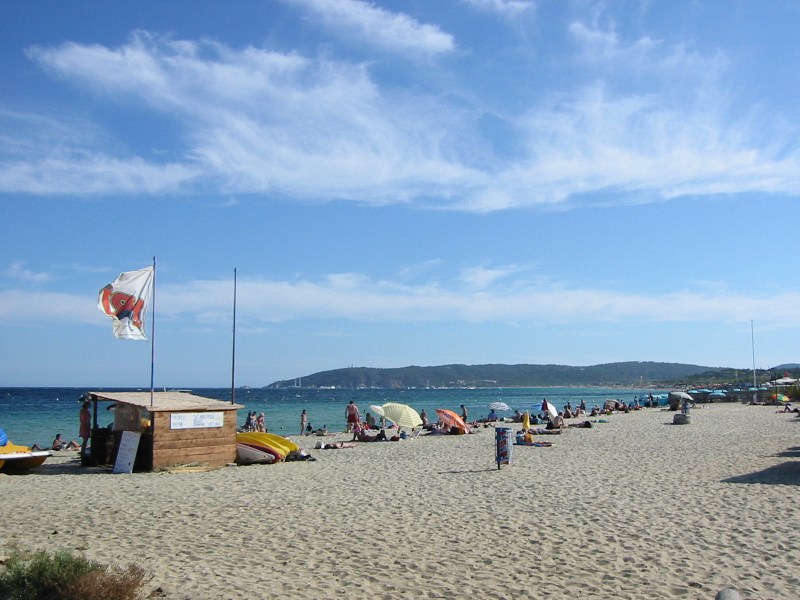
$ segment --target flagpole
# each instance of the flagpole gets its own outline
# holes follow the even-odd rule
[[[150,406],[152,407],[154,403],[154,352],[155,330],[155,311],[156,289],[156,258],[154,255],[153,260],[153,273],[152,296],[151,323],[151,361],[150,384]]]
[[[231,384],[231,403],[235,404],[235,362],[236,340],[236,316],[237,270],[238,269],[234,268],[234,286],[233,309],[232,352]]]

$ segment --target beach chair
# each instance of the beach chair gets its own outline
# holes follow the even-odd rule
[[[424,429],[421,425],[418,429],[413,429],[407,439],[410,440],[414,440],[421,434]]]

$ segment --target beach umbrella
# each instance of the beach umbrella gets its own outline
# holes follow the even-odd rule
[[[684,392],[670,392],[670,396],[683,400],[685,399],[686,400],[693,401],[693,398],[688,393]]]
[[[488,405],[489,409],[497,411],[510,411],[511,409],[507,403],[498,401],[497,402],[493,402]]]
[[[782,403],[790,402],[791,400],[789,397],[783,394],[773,394],[772,399]]]
[[[381,407],[383,411],[382,415],[400,427],[408,427],[413,429],[422,425],[422,419],[416,410],[407,405],[398,403],[386,403]]]
[[[542,403],[545,405],[545,409],[548,414],[552,420],[558,416],[558,412],[556,408],[553,404],[546,400]]]
[[[718,398],[724,398],[727,396],[726,392],[725,392],[721,390],[717,390],[709,394],[709,397]]]
[[[465,432],[469,431],[468,427],[461,417],[451,410],[445,409],[436,409],[436,412],[442,422],[449,427],[454,427]]]
[[[382,406],[376,405],[370,405],[370,409],[379,416],[381,417],[385,417],[384,410]]]

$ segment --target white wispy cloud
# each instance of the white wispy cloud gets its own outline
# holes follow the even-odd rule
[[[6,270],[7,276],[13,279],[23,281],[28,283],[41,284],[52,280],[52,274],[45,272],[34,272],[26,268],[24,261],[15,261],[10,264]]]
[[[178,40],[138,31],[120,48],[72,43],[28,49],[29,58],[60,78],[111,102],[134,102],[179,124],[181,156],[161,163],[148,151],[148,159],[112,148],[97,124],[0,111],[0,158],[0,191],[34,194],[191,193],[199,190],[231,197],[238,193],[272,194],[301,201],[338,199],[380,205],[400,203],[455,210],[484,212],[534,206],[567,208],[581,202],[614,203],[659,201],[680,196],[756,192],[800,195],[800,150],[794,142],[799,128],[788,119],[753,107],[741,111],[723,91],[728,68],[724,55],[702,56],[684,44],[669,45],[645,36],[623,41],[610,24],[604,28],[573,21],[568,30],[578,45],[577,75],[561,89],[534,99],[528,109],[502,117],[517,150],[500,160],[476,121],[483,111],[461,95],[391,88],[383,85],[364,64],[250,47],[236,49],[212,40]],[[418,23],[364,2],[309,0],[301,3],[308,9],[338,15],[346,22],[397,28],[396,38],[409,42],[426,29]],[[644,82],[640,89],[627,89],[614,70],[637,70]]]
[[[722,286],[680,290],[664,294],[629,294],[603,288],[583,288],[521,275],[517,268],[485,269],[478,266],[466,280],[457,278],[448,285],[437,282],[409,285],[387,280],[376,280],[357,273],[334,274],[315,280],[274,281],[261,279],[240,279],[238,287],[237,313],[250,328],[267,327],[272,323],[300,320],[340,319],[355,322],[438,322],[595,323],[748,322],[752,315],[762,315],[759,320],[762,325],[781,324],[785,327],[800,324],[800,293],[792,292],[743,295]],[[38,326],[49,321],[103,324],[107,321],[90,298],[41,290],[34,294],[21,290],[0,290],[0,322],[15,325],[34,324]],[[231,317],[231,281],[198,280],[178,285],[162,285],[159,291],[159,314],[162,319],[185,320],[211,327],[229,327]]]
[[[456,47],[451,35],[444,32],[437,26],[421,23],[407,14],[388,11],[371,3],[360,0],[283,0],[287,3],[303,7],[319,16],[328,28],[344,36],[354,36],[360,41],[393,52],[408,54],[436,54],[452,52]]]
[[[466,283],[469,287],[477,289],[485,289],[499,281],[505,279],[514,274],[522,270],[521,266],[512,265],[500,267],[491,268],[479,266],[463,269],[460,275],[460,279]]]
[[[537,7],[537,3],[531,0],[462,0],[467,4],[481,10],[497,13],[506,18],[515,18],[526,12],[534,11]]]

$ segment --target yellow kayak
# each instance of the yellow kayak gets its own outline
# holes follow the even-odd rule
[[[243,443],[258,446],[262,446],[274,449],[280,452],[284,457],[290,453],[299,450],[299,446],[290,440],[284,437],[275,434],[258,432],[245,432],[237,434],[237,443]]]

